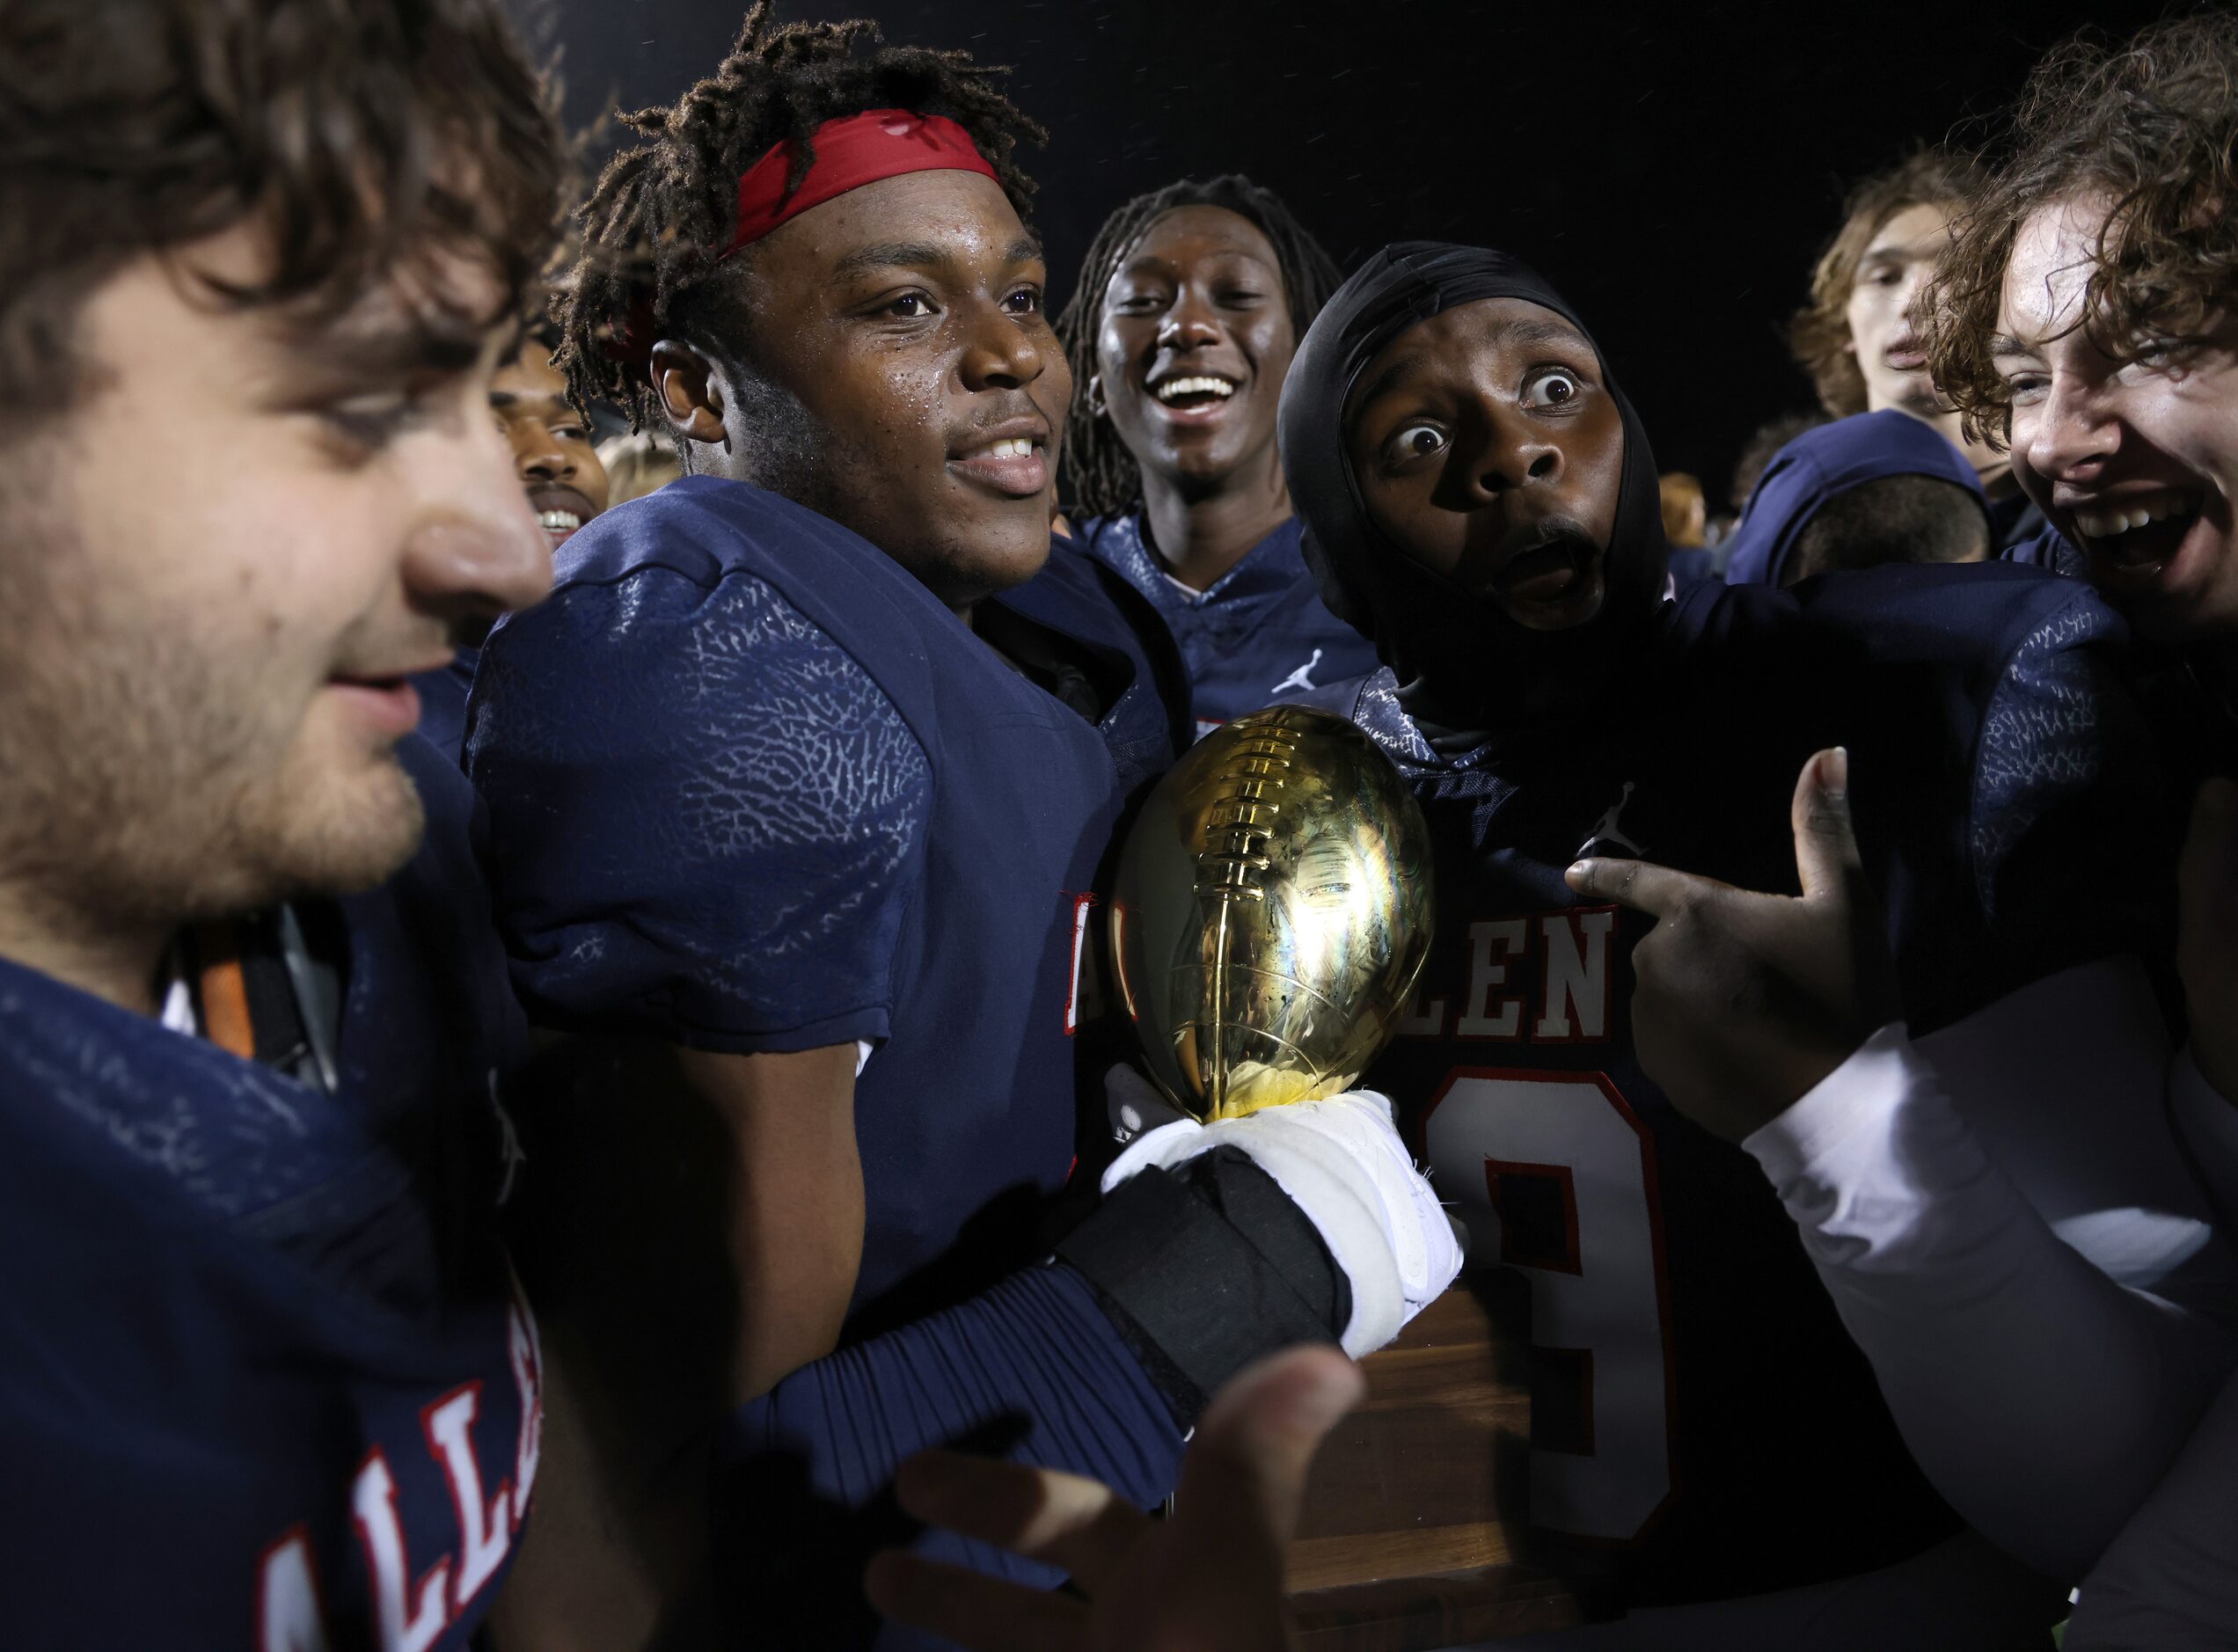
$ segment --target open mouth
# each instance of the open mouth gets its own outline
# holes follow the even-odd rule
[[[2201,498],[2170,491],[2074,508],[2072,517],[2083,547],[2101,567],[2115,576],[2131,580],[2149,580],[2159,575],[2174,558],[2201,511]]]
[[[1027,498],[1040,494],[1048,485],[1049,474],[1045,438],[1039,435],[1017,435],[997,439],[948,459],[950,468],[1011,498]]]
[[[1239,392],[1240,382],[1225,375],[1198,373],[1170,376],[1148,386],[1150,395],[1169,416],[1185,423],[1210,419],[1218,415]]]
[[[382,676],[335,674],[327,680],[329,688],[340,693],[372,735],[390,740],[399,739],[417,727],[421,713],[421,698],[409,675]]]
[[[555,548],[596,515],[589,501],[571,486],[547,484],[530,488],[528,497],[531,508],[537,513],[538,523]]]
[[[1589,620],[1598,611],[1603,593],[1601,549],[1589,538],[1572,532],[1558,531],[1508,556],[1491,577],[1493,591],[1516,620],[1533,629],[1559,630]]]
[[[552,509],[540,512],[538,517],[539,525],[548,533],[561,539],[581,527],[581,518],[577,513],[567,510]]]

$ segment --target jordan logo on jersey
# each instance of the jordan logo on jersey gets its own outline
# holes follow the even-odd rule
[[[1576,851],[1578,859],[1593,853],[1597,844],[1606,844],[1610,850],[1620,850],[1630,857],[1641,857],[1643,852],[1640,845],[1620,830],[1619,821],[1635,788],[1635,783],[1628,780],[1623,783],[1620,797],[1602,815]]]
[[[1324,650],[1318,647],[1313,649],[1310,660],[1272,687],[1268,692],[1277,694],[1294,688],[1311,691],[1320,686],[1312,680],[1311,674],[1317,669],[1323,656]]]

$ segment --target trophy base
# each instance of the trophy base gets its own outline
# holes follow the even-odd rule
[[[1564,1587],[1524,1557],[1529,1477],[1528,1298],[1523,1282],[1510,1274],[1463,1278],[1410,1324],[1393,1344],[1362,1362],[1370,1389],[1361,1407],[1333,1432],[1314,1463],[1287,1573],[1299,1646],[1308,1652],[1416,1652],[1577,1624],[1578,1608]]]

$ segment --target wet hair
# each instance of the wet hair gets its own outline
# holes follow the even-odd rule
[[[1803,433],[1832,421],[1822,413],[1785,413],[1765,423],[1747,440],[1737,460],[1729,489],[1730,509],[1737,515],[1744,513],[1759,481],[1781,450]]]
[[[634,429],[660,421],[658,398],[642,367],[642,354],[658,336],[686,339],[713,357],[737,366],[751,319],[740,288],[750,252],[718,262],[736,229],[738,180],[763,155],[786,140],[796,145],[786,190],[798,188],[814,159],[813,132],[826,121],[888,107],[950,118],[969,135],[1021,219],[1028,222],[1035,186],[1013,158],[1020,139],[1042,143],[1047,135],[997,89],[1006,69],[976,64],[967,52],[885,45],[874,21],[777,24],[769,0],[757,0],[727,58],[673,105],[620,115],[620,121],[647,141],[611,161],[580,216],[584,247],[558,307],[563,338],[560,363],[579,403],[609,399],[628,412]]]
[[[1134,508],[1141,499],[1140,471],[1108,418],[1091,410],[1086,388],[1096,369],[1096,346],[1105,292],[1120,266],[1151,226],[1167,213],[1188,206],[1212,206],[1233,212],[1257,226],[1273,248],[1294,333],[1300,340],[1342,277],[1337,264],[1276,194],[1240,173],[1203,180],[1183,179],[1127,201],[1107,218],[1091,244],[1072,296],[1055,324],[1074,375],[1075,396],[1067,417],[1063,464],[1071,505],[1079,515],[1118,515]]]
[[[435,257],[464,254],[489,269],[502,290],[482,325],[523,307],[554,238],[568,160],[550,97],[494,0],[8,0],[0,6],[0,420],[18,425],[66,413],[88,384],[74,339],[82,306],[105,281],[140,256],[178,249],[253,220],[269,232],[270,267],[252,282],[196,276],[197,295],[219,309],[274,308],[309,330],[336,319],[395,278],[414,276]]]
[[[1854,351],[1847,312],[1862,260],[1876,235],[1895,216],[1917,206],[1946,205],[1956,210],[1982,182],[1983,172],[1975,160],[1952,150],[1925,146],[1891,167],[1859,182],[1844,200],[1842,224],[1815,264],[1808,301],[1789,320],[1788,339],[1793,355],[1810,377],[1824,409],[1833,417],[1847,417],[1868,409],[1867,385]]]
[[[2196,337],[2238,291],[2238,17],[2209,13],[2154,26],[2119,47],[2083,35],[2052,51],[2035,69],[2013,114],[2008,154],[1972,199],[1952,245],[1918,303],[1923,345],[1934,381],[1960,410],[1969,435],[2001,445],[2009,429],[2009,399],[1993,354],[2007,265],[2021,226],[2041,207],[2083,194],[2108,196],[2112,207],[2099,233],[2079,325],[2106,351],[2119,357],[2151,337]]]
[[[1806,576],[1894,563],[1944,563],[1986,559],[1991,547],[1988,522],[1978,499],[1962,486],[1930,475],[1905,474],[1882,477],[1850,488],[1822,504],[1798,532],[1789,560],[1789,583]]]

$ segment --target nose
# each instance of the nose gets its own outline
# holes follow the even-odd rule
[[[439,493],[428,495],[406,542],[402,576],[411,606],[450,624],[487,618],[535,605],[549,592],[552,575],[550,541],[536,523],[520,483],[502,449],[476,442],[457,443],[459,462]]]
[[[523,419],[508,422],[507,431],[519,479],[530,482],[571,482],[575,477],[576,465],[547,425],[538,419]]]
[[[991,305],[979,307],[970,323],[971,332],[958,367],[966,389],[973,391],[1021,388],[1039,378],[1047,369],[1049,352],[1044,349],[1043,327],[1023,324],[1023,318]]]
[[[1486,425],[1480,446],[1468,471],[1470,488],[1479,502],[1487,502],[1529,485],[1552,485],[1561,479],[1567,461],[1554,435],[1540,423],[1503,409],[1493,409]]]
[[[1155,340],[1160,349],[1181,351],[1210,346],[1219,341],[1222,333],[1207,296],[1193,287],[1184,287],[1161,320]]]
[[[2087,480],[2115,451],[2119,442],[2119,425],[2092,385],[2081,383],[2074,375],[2054,371],[2042,401],[2014,409],[2013,445],[2030,470],[2050,479]]]

